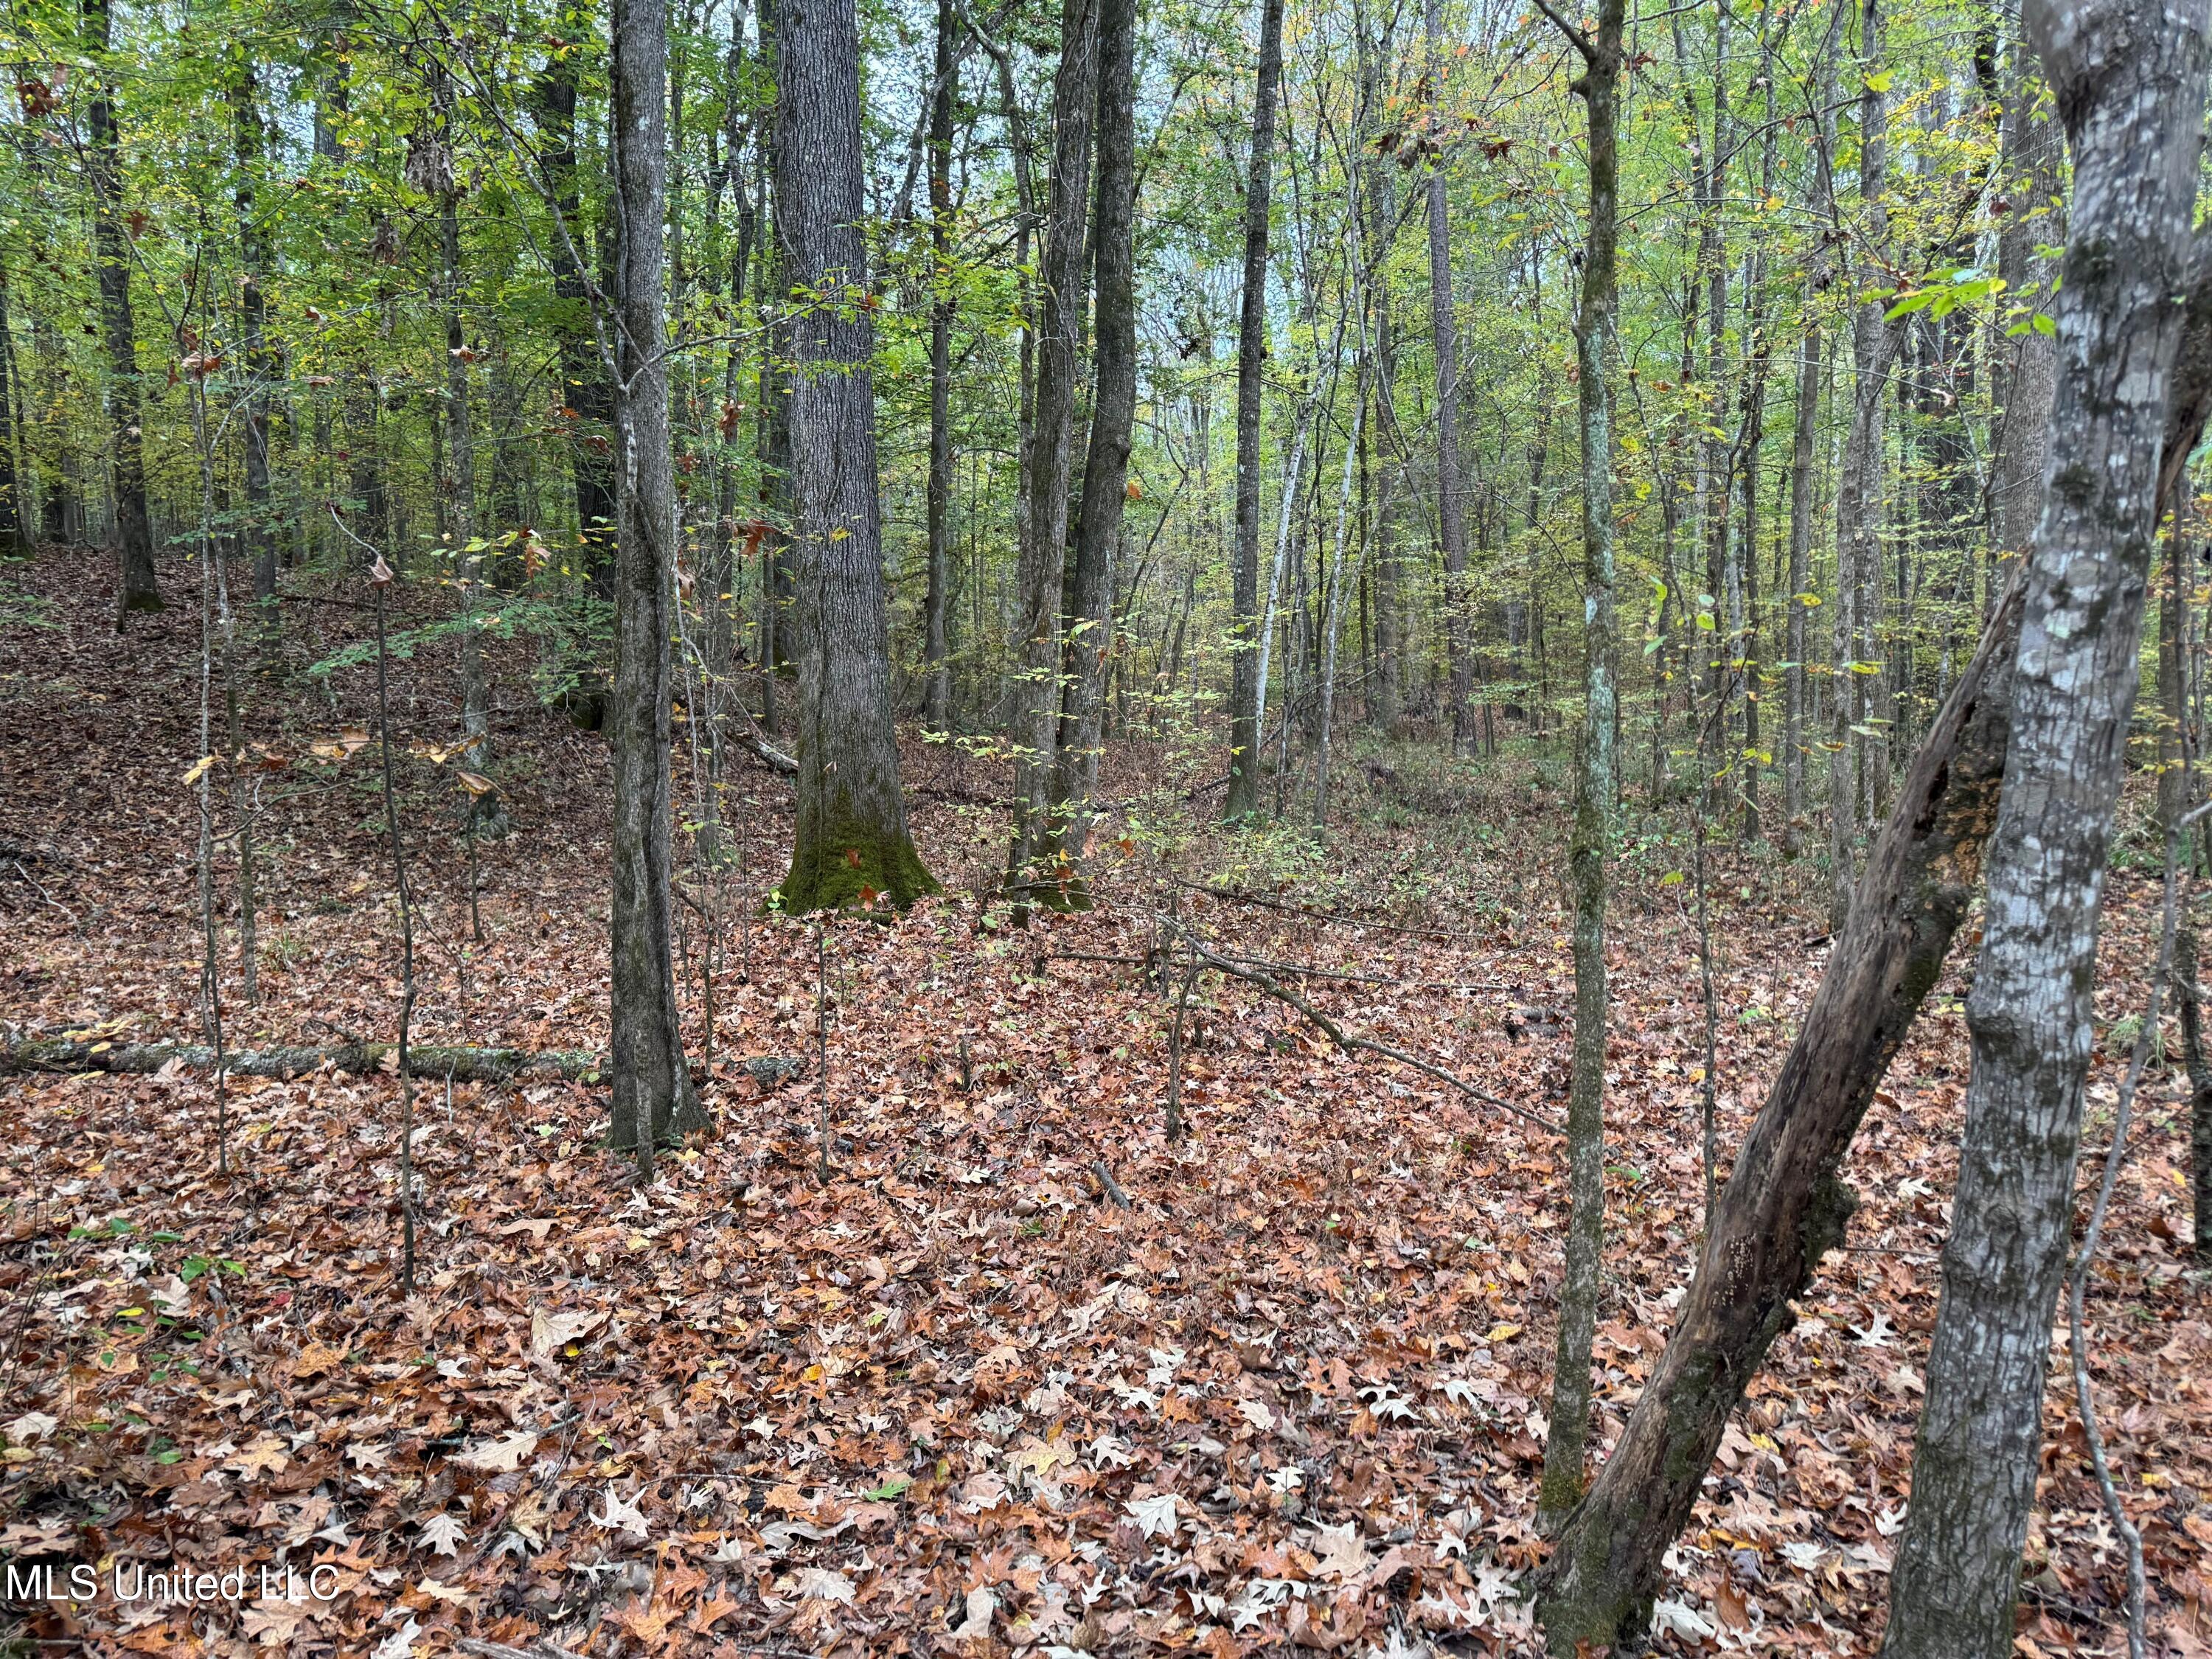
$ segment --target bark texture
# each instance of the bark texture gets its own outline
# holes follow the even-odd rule
[[[1612,817],[1617,690],[1613,659],[1615,577],[1611,481],[1613,451],[1607,382],[1617,304],[1618,88],[1623,58],[1624,0],[1600,0],[1595,34],[1571,36],[1585,57],[1584,73],[1574,84],[1589,112],[1589,217],[1579,309],[1575,322],[1581,458],[1585,712],[1577,745],[1574,824],[1569,853],[1576,1012],[1567,1133],[1571,1207],[1560,1303],[1551,1418],[1539,1499],[1540,1523],[1559,1524],[1582,1496],[1591,1395],[1590,1362],[1597,1307],[1604,1219],[1604,1063],[1609,1024],[1605,918]]]
[[[861,226],[865,213],[858,82],[858,36],[854,0],[781,0],[776,8],[775,228],[785,279],[794,297],[789,325],[789,438],[799,639],[797,817],[792,864],[781,888],[783,907],[792,914],[866,902],[903,908],[939,886],[916,855],[908,827],[891,706],[871,362],[875,337]]]
[[[1244,257],[1238,343],[1236,511],[1232,576],[1232,670],[1228,793],[1224,814],[1231,822],[1249,818],[1257,811],[1260,761],[1259,576],[1263,374],[1267,356],[1266,287],[1270,237],[1270,187],[1282,58],[1284,0],[1262,0],[1251,155],[1244,207]]]
[[[2067,1254],[2084,1085],[2091,1044],[2098,912],[2137,679],[2139,637],[2155,530],[2160,465],[2181,327],[2208,57],[2206,7],[2153,0],[2032,0],[2024,15],[2073,149],[2075,194],[2057,319],[2059,364],[2044,508],[2029,568],[2002,807],[1990,850],[1984,938],[1966,1012],[1972,1055],[1961,1158],[1915,1457],[1911,1504],[1896,1563],[1884,1650],[1893,1659],[1995,1659],[2011,1651],[2018,1568],[2034,1492],[2051,1322]]]
[[[616,678],[609,724],[615,776],[611,922],[613,1101],[611,1145],[636,1151],[647,1168],[655,1143],[706,1124],[689,1080],[675,997],[672,963],[672,859],[670,794],[671,708],[676,510],[662,294],[665,260],[666,9],[665,0],[614,0],[611,94],[614,166],[621,201],[616,301],[618,456]]]
[[[2212,1062],[2208,1060],[2203,1030],[2203,998],[2199,980],[2197,933],[2193,922],[2185,919],[2177,933],[2174,976],[2184,1060],[2190,1087],[2191,1184],[2194,1253],[2201,1263],[2212,1263]]]

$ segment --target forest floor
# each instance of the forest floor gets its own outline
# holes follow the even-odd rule
[[[1535,1652],[1519,1588],[1546,1548],[1532,1525],[1566,1200],[1559,1140],[1545,1128],[1409,1069],[1340,1049],[1248,983],[1199,981],[1184,1054],[1185,1139],[1163,1133],[1172,1000],[1135,965],[1040,955],[1144,957],[1170,900],[1220,949],[1368,978],[1299,981],[1318,1006],[1544,1120],[1564,1110],[1571,997],[1556,777],[1516,744],[1498,763],[1451,766],[1408,744],[1346,775],[1327,854],[1299,860],[1287,836],[1220,836],[1182,799],[1216,757],[1137,740],[1115,750],[1107,786],[1132,802],[1091,915],[1006,929],[988,901],[1006,830],[994,768],[915,741],[908,750],[918,843],[948,891],[892,925],[844,920],[826,929],[826,1077],[816,1070],[817,942],[811,925],[740,911],[714,990],[714,1133],[665,1159],[653,1188],[595,1147],[606,1094],[589,1083],[418,1085],[418,1290],[399,1295],[398,1078],[214,1079],[203,1072],[0,1077],[0,1556],[99,1570],[97,1600],[23,1608],[26,1633],[145,1654],[730,1653]],[[1967,1059],[1955,969],[1913,1032],[1846,1171],[1865,1203],[1730,1431],[1659,1613],[1661,1651],[1872,1653],[1904,1504]],[[17,1027],[199,1040],[196,798],[183,780],[201,750],[195,576],[164,570],[177,609],[113,632],[102,560],[60,552],[13,569],[0,644],[0,1020]],[[418,905],[418,1040],[572,1049],[605,1042],[605,745],[534,705],[520,654],[503,657],[496,763],[514,833],[478,848],[484,944],[472,944],[450,765],[404,768]],[[374,724],[369,678],[348,668],[330,684],[254,678],[247,732],[292,763],[262,784],[259,1005],[240,1002],[234,915],[223,927],[228,1044],[386,1039],[398,1018],[398,933],[372,749],[325,763],[308,746]],[[2212,1310],[2185,1261],[2185,1097],[2178,1073],[2152,1071],[2090,1309],[2103,1431],[2148,1547],[2158,1651],[2212,1652]],[[1616,900],[1601,1408],[1609,1440],[1663,1343],[1699,1234],[1703,1010],[1679,826],[1632,825]],[[1715,860],[1720,1146],[1739,1140],[1824,965],[1810,874],[1734,848]],[[2056,1374],[2018,1651],[2117,1653],[2122,1558],[2087,1474],[2069,1390]],[[2113,879],[2100,1018],[2138,1012],[2154,950],[2156,884],[2138,870]],[[787,851],[788,787],[749,769],[730,787],[756,900]],[[454,692],[441,648],[399,668],[394,719],[407,737],[451,740]],[[242,1598],[163,1603],[133,1573],[245,1569]],[[294,660],[361,634],[360,611],[287,605]],[[2104,1152],[2122,1059],[2097,1056],[2084,1185]],[[792,1079],[763,1088],[735,1063],[761,1054],[805,1059]],[[702,1053],[696,916],[683,988],[693,1055]],[[1288,910],[1205,896],[1176,879],[1263,895]]]

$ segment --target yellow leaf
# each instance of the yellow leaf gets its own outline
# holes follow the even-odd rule
[[[1487,1334],[1486,1340],[1493,1343],[1507,1340],[1521,1333],[1523,1327],[1518,1323],[1501,1322],[1493,1326]]]
[[[184,775],[182,781],[185,787],[190,787],[198,784],[210,769],[216,762],[213,756],[204,756],[193,764]]]

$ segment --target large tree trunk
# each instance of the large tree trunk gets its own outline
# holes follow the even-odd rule
[[[1442,544],[1445,585],[1444,631],[1449,669],[1450,731],[1454,754],[1467,753],[1472,736],[1469,709],[1474,665],[1468,642],[1468,551],[1459,441],[1456,342],[1450,262],[1449,199],[1441,154],[1431,167],[1427,184],[1430,295],[1437,378],[1439,538]],[[1439,0],[1426,0],[1425,20],[1431,95],[1441,101],[1446,64]]]
[[[787,912],[884,902],[902,908],[939,886],[917,857],[908,827],[891,708],[871,362],[874,341],[862,231],[865,210],[859,110],[857,24],[853,0],[780,0],[775,10],[777,234],[789,289],[807,298],[789,318],[791,374],[788,403],[799,629],[805,649],[799,669],[798,810],[792,864],[781,889]]]
[[[619,195],[617,281],[611,331],[617,338],[617,431],[623,459],[617,499],[616,674],[609,723],[615,775],[612,904],[612,1146],[635,1150],[648,1171],[654,1145],[675,1133],[706,1126],[686,1069],[674,988],[670,767],[673,576],[677,527],[663,309],[667,21],[665,0],[614,0],[612,77],[613,169]]]
[[[949,727],[951,694],[947,619],[951,565],[948,524],[953,463],[950,410],[951,343],[953,308],[951,262],[951,167],[957,87],[954,54],[954,0],[936,0],[935,88],[930,116],[928,169],[933,298],[930,318],[930,429],[926,508],[927,580],[924,620],[925,691],[923,717],[926,728],[941,732]]]
[[[1973,1053],[1960,1169],[1915,1457],[1911,1504],[1895,1565],[1884,1652],[1896,1659],[1996,1659],[2012,1650],[2017,1571],[2034,1492],[2051,1320],[2068,1251],[2084,1086],[2091,1048],[2099,908],[2138,677],[2139,633],[2157,520],[2160,456],[2184,312],[2172,297],[2185,287],[2208,60],[2206,9],[2147,0],[2032,0],[2024,15],[2073,147],[2075,194],[2057,319],[2059,368],[2051,429],[2051,470],[2029,570],[2003,797],[1989,859],[1987,923],[1966,1015]]]
[[[1618,88],[1623,58],[1624,0],[1600,0],[1595,35],[1572,35],[1586,61],[1575,86],[1588,112],[1589,218],[1576,337],[1581,469],[1585,709],[1577,749],[1569,878],[1574,905],[1572,942],[1577,1006],[1567,1124],[1570,1205],[1548,1435],[1539,1498],[1540,1525],[1558,1526],[1582,1495],[1591,1395],[1591,1352],[1597,1308],[1604,1219],[1603,1110],[1609,1013],[1606,958],[1607,853],[1611,834],[1617,689],[1614,662],[1615,574],[1611,480],[1613,449],[1607,377],[1612,356],[1617,297]]]
[[[87,48],[96,57],[93,94],[88,106],[86,165],[94,204],[94,238],[102,326],[109,368],[106,402],[112,447],[110,459],[115,548],[118,557],[120,613],[162,610],[155,568],[144,469],[140,377],[131,296],[131,248],[125,223],[119,153],[119,127],[103,61],[111,46],[111,0],[83,0],[82,15]]]
[[[1030,890],[1033,898],[1055,908],[1089,908],[1091,901],[1083,866],[1101,750],[1104,667],[1111,646],[1115,554],[1121,535],[1137,389],[1134,246],[1135,149],[1133,112],[1136,0],[1100,0],[1097,31],[1097,184],[1091,237],[1096,295],[1091,415],[1079,514],[1068,628],[1060,669],[1062,703],[1056,738],[1050,826]]]
[[[1283,0],[1262,0],[1250,157],[1244,205],[1244,255],[1239,328],[1237,421],[1237,463],[1232,574],[1231,679],[1229,781],[1224,816],[1231,822],[1250,819],[1258,811],[1258,781],[1261,765],[1258,553],[1260,535],[1263,375],[1267,354],[1266,291],[1270,234],[1271,173],[1282,64]]]

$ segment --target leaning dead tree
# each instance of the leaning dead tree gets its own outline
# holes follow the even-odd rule
[[[1686,1524],[1729,1419],[1826,1251],[1839,1243],[1856,1200],[1838,1176],[1844,1157],[1922,1002],[1937,978],[1979,878],[1983,848],[1993,827],[2011,733],[2011,679],[2024,600],[2017,576],[1991,618],[1978,649],[1929,730],[1869,855],[1819,991],[1722,1192],[1696,1274],[1669,1340],[1615,1448],[1565,1528],[1540,1582],[1539,1612],[1554,1652],[1641,1637],[1661,1577],[1662,1556]],[[2163,443],[2167,468],[2192,450],[2212,409],[2212,260],[2201,243],[2194,260]]]

